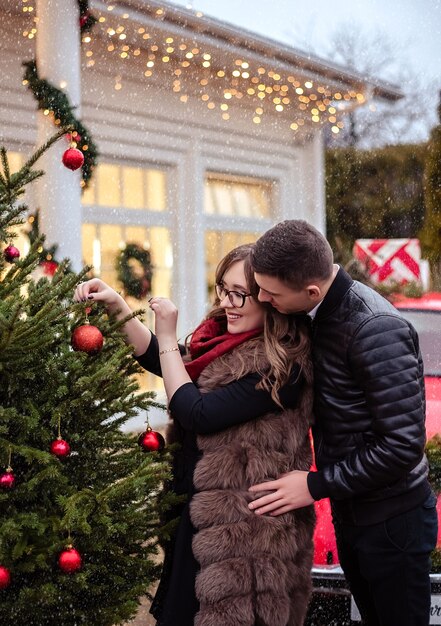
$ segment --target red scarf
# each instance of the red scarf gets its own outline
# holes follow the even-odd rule
[[[209,318],[201,323],[195,330],[192,335],[189,348],[190,349],[191,361],[185,363],[186,369],[192,381],[196,381],[199,377],[203,369],[216,358],[230,351],[235,347],[248,340],[262,333],[262,328],[254,329],[250,331],[234,334],[227,332],[223,332],[222,324],[213,318]]]

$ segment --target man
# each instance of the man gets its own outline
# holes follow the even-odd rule
[[[423,366],[416,332],[391,304],[370,288],[354,280],[341,268],[333,264],[333,254],[328,242],[314,227],[301,220],[286,220],[265,233],[256,243],[252,259],[256,280],[260,288],[259,299],[286,314],[306,313],[311,317],[314,372],[314,420],[313,433],[317,472],[295,471],[269,482],[251,487],[251,492],[272,491],[248,505],[258,514],[278,515],[326,497],[330,497],[340,562],[365,624],[369,626],[428,626],[430,610],[430,553],[436,544],[437,530],[436,500],[427,480],[428,467],[425,455],[425,408]]]

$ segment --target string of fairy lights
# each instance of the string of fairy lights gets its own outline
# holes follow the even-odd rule
[[[184,105],[197,98],[210,110],[217,113],[226,123],[234,113],[234,102],[241,101],[247,104],[253,122],[257,125],[263,122],[266,114],[280,114],[288,123],[293,132],[306,124],[328,124],[335,135],[343,128],[341,113],[365,102],[364,94],[354,90],[338,91],[311,78],[305,78],[300,71],[298,76],[282,73],[275,62],[262,65],[250,58],[233,58],[226,65],[224,56],[221,60],[216,57],[216,52],[199,42],[197,32],[189,31],[189,37],[163,34],[164,28],[148,30],[145,26],[136,21],[115,2],[107,2],[101,11],[93,10],[97,22],[93,29],[82,34],[82,50],[86,68],[93,68],[101,57],[108,62],[108,67],[115,66],[114,59],[126,63],[135,60],[140,79],[148,81],[160,76],[162,85],[166,84]],[[27,15],[30,24],[21,32],[25,38],[32,39],[36,36],[39,18],[35,14],[34,0],[22,0],[23,13]],[[114,90],[124,89],[124,72],[119,70],[114,79]],[[150,8],[154,17],[163,22],[167,16],[167,8]],[[194,16],[203,20],[203,13],[195,12]]]

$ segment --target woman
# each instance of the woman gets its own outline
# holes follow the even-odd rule
[[[149,304],[155,315],[155,336],[135,318],[126,323],[124,330],[141,365],[163,377],[170,412],[182,445],[175,462],[176,490],[188,492],[188,501],[182,513],[172,549],[167,551],[162,579],[152,609],[159,626],[302,626],[310,594],[310,571],[312,560],[313,507],[308,507],[276,517],[255,515],[247,506],[254,496],[248,490],[250,486],[294,469],[310,469],[311,451],[308,435],[311,406],[311,371],[307,330],[290,318],[260,304],[257,299],[258,291],[249,262],[252,245],[244,245],[233,250],[221,261],[216,271],[216,304],[191,337],[188,356],[182,356],[176,337],[177,309],[168,299],[152,297]],[[91,299],[104,302],[109,310],[121,317],[129,313],[128,306],[120,296],[101,281],[94,279],[78,286],[76,300]]]

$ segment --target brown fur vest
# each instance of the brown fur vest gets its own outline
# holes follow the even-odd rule
[[[193,552],[201,567],[196,582],[196,594],[200,603],[200,610],[195,619],[195,626],[302,626],[311,592],[312,541],[314,514],[312,506],[276,517],[258,516],[247,508],[253,497],[248,489],[251,485],[276,478],[282,473],[295,469],[308,470],[311,464],[311,448],[308,434],[312,406],[311,370],[309,365],[303,375],[306,380],[299,408],[275,412],[215,434],[198,436],[198,446],[202,453],[194,474],[195,493],[190,504],[191,518],[196,531],[193,541]],[[255,358],[261,367],[267,365],[263,348],[263,340],[259,337],[243,344],[207,365],[198,381],[199,389],[204,392],[219,388],[255,370]]]

